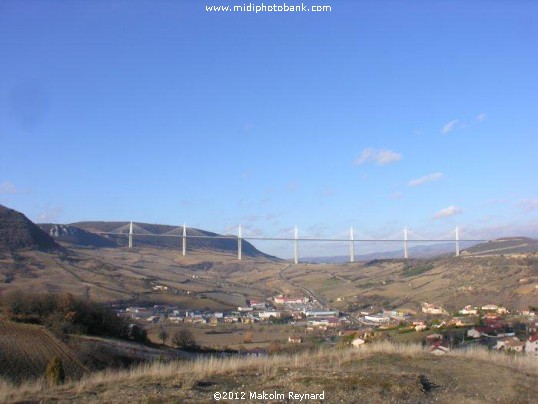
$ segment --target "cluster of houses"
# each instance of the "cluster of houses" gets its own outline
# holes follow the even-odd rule
[[[200,311],[182,310],[172,305],[157,305],[150,307],[129,307],[118,311],[118,315],[124,316],[150,323],[187,323],[216,325],[223,323],[289,322],[298,326],[304,326],[306,332],[320,331],[330,335],[354,336],[351,345],[359,347],[370,339],[378,331],[397,329],[399,333],[413,331],[420,332],[433,329],[464,327],[468,330],[463,332],[469,340],[485,341],[493,349],[501,351],[524,352],[538,357],[538,317],[532,310],[522,310],[512,315],[508,309],[502,306],[491,304],[479,306],[466,305],[452,316],[443,307],[429,303],[423,303],[419,313],[410,309],[391,310],[381,309],[359,312],[358,324],[354,324],[356,317],[349,317],[337,310],[322,310],[319,303],[303,296],[289,296],[279,295],[267,300],[250,299],[233,311]],[[443,355],[451,350],[441,334],[429,334],[424,340],[434,355]],[[521,330],[517,330],[519,339],[511,328],[510,318],[527,318],[524,338]],[[294,344],[303,342],[303,337],[296,335],[290,335],[287,343]]]
[[[254,299],[246,300],[246,304],[238,307],[237,310],[227,312],[217,311],[198,311],[182,310],[173,305],[155,305],[151,307],[131,307],[117,310],[118,315],[149,323],[188,323],[217,325],[221,323],[237,323],[250,324],[259,322],[284,321],[305,321],[310,327],[330,328],[351,322],[347,317],[341,317],[337,310],[322,311],[318,309],[318,304],[305,297],[285,297],[280,295],[273,298],[273,303]]]
[[[203,324],[217,325],[220,323],[242,323],[247,324],[281,318],[282,312],[264,306],[258,305],[255,308],[251,306],[240,306],[237,310],[228,312],[218,311],[181,310],[177,306],[165,305],[156,305],[151,307],[129,307],[125,309],[116,310],[118,315],[128,317],[140,321],[150,323],[180,323]]]

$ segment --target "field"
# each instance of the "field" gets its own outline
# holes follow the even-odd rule
[[[109,372],[91,375],[78,382],[54,388],[33,384],[17,387],[6,384],[0,387],[0,400],[6,402],[51,400],[78,402],[104,402],[117,403],[130,402],[213,402],[214,392],[244,392],[249,397],[250,392],[276,392],[288,395],[290,391],[301,393],[324,393],[326,402],[470,402],[507,402],[532,403],[538,394],[538,364],[530,357],[515,357],[478,350],[457,352],[443,357],[432,356],[417,345],[396,345],[379,342],[359,349],[322,350],[289,356],[276,356],[261,358],[206,359],[189,362],[156,363],[135,368],[129,371]]]
[[[171,345],[171,337],[182,329],[188,329],[194,337],[198,345],[208,348],[217,349],[241,349],[268,348],[274,341],[285,345],[289,335],[301,335],[305,338],[304,331],[304,327],[300,327],[292,325],[244,324],[221,324],[217,327],[212,327],[208,325],[199,325],[184,324],[180,325],[168,325],[164,327],[169,336],[167,345]],[[149,328],[148,336],[154,343],[159,344],[162,342],[159,338],[160,325]]]
[[[35,378],[44,375],[47,365],[52,358],[57,357],[62,361],[67,378],[78,379],[89,370],[81,362],[73,350],[55,337],[43,327],[0,320],[0,374],[2,378],[18,382],[31,378]]]

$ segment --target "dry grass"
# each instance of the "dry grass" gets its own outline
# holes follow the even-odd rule
[[[51,397],[68,393],[73,397],[105,389],[111,386],[126,385],[132,386],[155,383],[171,383],[183,390],[192,389],[198,382],[210,379],[215,376],[224,377],[232,377],[240,373],[254,374],[262,378],[269,379],[273,378],[283,369],[287,372],[316,366],[322,363],[325,371],[337,372],[351,362],[371,357],[381,357],[389,355],[398,355],[405,358],[427,357],[427,350],[419,345],[406,345],[387,342],[381,342],[364,346],[360,349],[323,349],[313,352],[307,352],[289,356],[278,356],[254,358],[206,358],[189,361],[177,361],[169,363],[156,362],[121,371],[105,371],[89,375],[76,382],[69,382],[59,387],[49,387],[41,380],[16,386],[8,382],[0,381],[0,402],[9,402],[42,396]],[[538,359],[523,355],[507,355],[482,349],[471,349],[466,351],[454,351],[447,356],[458,357],[525,372],[538,377]]]

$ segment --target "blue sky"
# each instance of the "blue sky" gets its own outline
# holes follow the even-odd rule
[[[321,0],[316,4],[331,4],[331,13],[205,13],[205,4],[244,4],[230,0],[136,1],[0,1],[0,203],[24,212],[35,221],[123,220],[188,225],[221,232],[243,223],[246,235],[285,235],[297,224],[304,236],[342,236],[352,225],[364,234],[383,238],[400,234],[404,225],[421,235],[443,235],[459,224],[467,237],[494,237],[506,235],[538,235],[538,132],[538,1],[361,1]]]

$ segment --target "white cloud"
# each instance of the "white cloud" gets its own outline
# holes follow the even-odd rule
[[[0,184],[0,195],[11,195],[16,194],[20,192],[16,186],[14,185],[9,181],[5,181]]]
[[[447,123],[443,126],[442,131],[443,134],[447,134],[449,133],[458,127],[460,123],[460,121],[458,118]]]
[[[463,213],[462,212],[462,209],[454,205],[449,206],[449,207],[442,209],[436,213],[435,213],[434,217],[435,219],[439,219],[448,217]]]
[[[371,162],[380,165],[384,165],[393,163],[401,160],[403,156],[399,153],[395,152],[391,150],[384,149],[366,148],[361,153],[358,158],[354,161],[354,165],[360,165]]]
[[[443,176],[443,174],[438,172],[439,173],[434,173],[424,176],[420,178],[411,180],[407,183],[409,187],[414,187],[422,185],[428,182],[435,181],[441,179]]]
[[[487,119],[487,114],[485,113],[480,113],[480,114],[476,116],[476,120],[479,122],[481,122]]]

